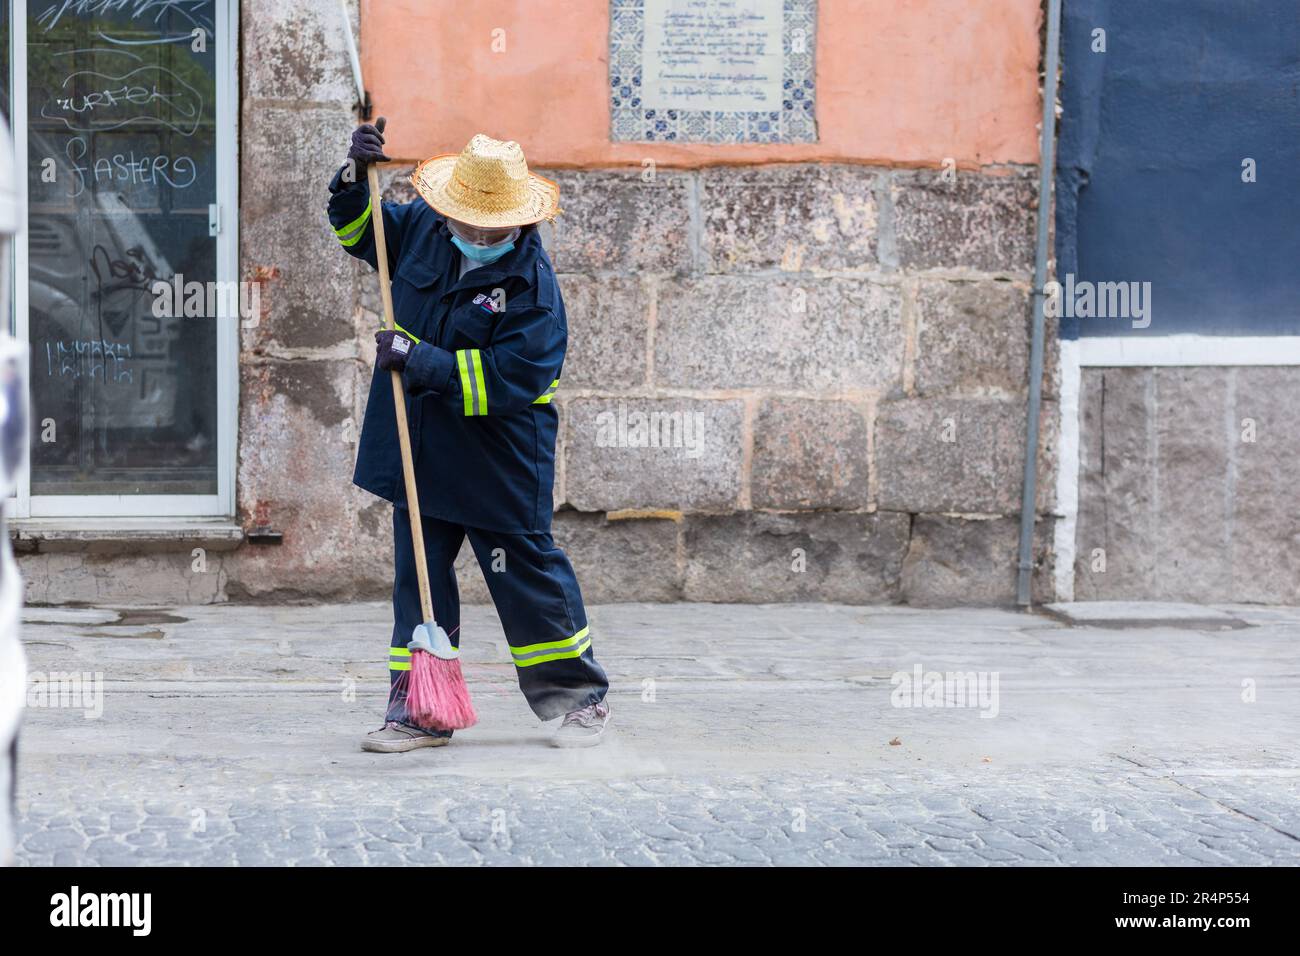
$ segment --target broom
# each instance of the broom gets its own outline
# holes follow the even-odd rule
[[[445,630],[436,623],[432,603],[402,378],[398,371],[392,370],[391,375],[397,426],[422,610],[423,622],[415,628],[408,646],[411,656],[407,700],[408,715],[417,726],[445,730],[465,729],[476,723],[477,719],[462,672],[458,649],[453,647]],[[377,262],[386,329],[395,329],[380,191],[376,166],[372,162],[367,168]],[[386,120],[381,116],[375,123],[381,133]]]

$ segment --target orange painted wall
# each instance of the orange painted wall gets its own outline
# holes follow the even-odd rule
[[[1039,0],[820,0],[816,51],[819,143],[723,146],[610,143],[607,76],[608,0],[362,0],[360,41],[364,75],[378,111],[390,120],[389,156],[407,161],[459,150],[475,131],[521,142],[531,165],[556,167],[640,164],[645,159],[676,166],[810,160],[937,166],[951,156],[962,166],[1037,162]],[[505,29],[506,52],[492,52],[492,30]]]

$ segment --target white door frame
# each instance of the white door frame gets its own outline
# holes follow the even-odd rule
[[[234,513],[237,445],[239,317],[217,318],[217,362],[218,492],[214,495],[31,495],[30,468],[24,466],[19,477],[16,497],[9,502],[9,513],[16,518],[148,517],[155,518],[233,517]],[[215,66],[216,200],[220,208],[220,230],[216,238],[216,280],[235,283],[239,278],[238,255],[238,125],[239,93],[238,50],[239,0],[213,0],[216,17]],[[17,177],[25,192],[28,171],[27,98],[27,0],[10,0],[11,20],[10,62],[12,66],[10,115],[13,119]],[[14,299],[15,337],[26,344],[29,338],[29,262],[27,229],[23,228],[15,239]],[[24,196],[23,223],[27,221],[27,205]]]
[[[1077,516],[1079,504],[1080,438],[1080,392],[1083,367],[1300,366],[1300,336],[1224,336],[1183,334],[1164,336],[1085,337],[1060,341],[1060,422],[1054,539],[1055,560],[1054,579],[1057,601],[1074,600]]]

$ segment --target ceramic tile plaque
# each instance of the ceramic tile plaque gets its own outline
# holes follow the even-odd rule
[[[785,143],[816,142],[814,50],[817,0],[611,0],[610,64],[611,138],[615,141],[704,143]]]

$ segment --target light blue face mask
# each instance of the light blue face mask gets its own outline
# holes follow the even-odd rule
[[[452,235],[451,240],[464,256],[471,260],[480,264],[488,264],[496,261],[513,249],[515,245],[513,238],[506,242],[491,246],[477,246],[462,240],[459,236]]]

